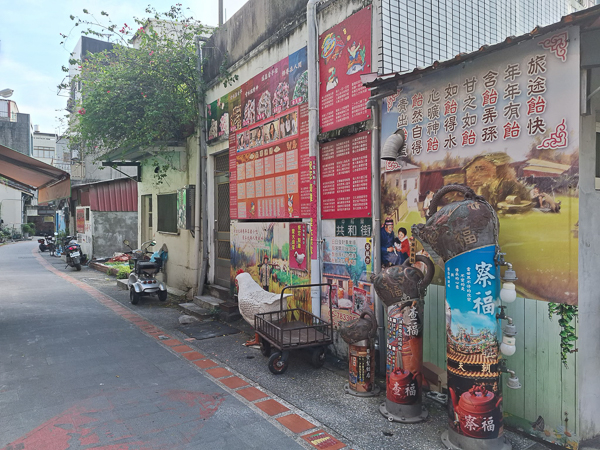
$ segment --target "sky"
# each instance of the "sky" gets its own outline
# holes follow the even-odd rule
[[[131,26],[135,17],[146,18],[145,8],[150,4],[159,12],[168,11],[173,4],[180,2],[183,8],[189,8],[187,14],[207,25],[218,26],[218,0],[197,0],[189,3],[184,0],[93,0],[89,1],[65,0],[58,2],[47,0],[0,0],[0,90],[11,89],[15,91],[10,99],[16,102],[20,113],[30,114],[32,125],[38,125],[41,132],[62,134],[64,127],[57,118],[64,117],[67,97],[58,95],[57,87],[63,80],[66,74],[60,68],[68,65],[69,55],[76,45],[81,33],[80,27],[75,27],[69,15],[84,16],[82,9],[86,9],[98,19],[103,18],[101,11],[107,12],[112,20],[119,27],[126,23]],[[248,0],[223,0],[226,21]],[[59,33],[69,35],[64,44],[59,43],[64,40]]]

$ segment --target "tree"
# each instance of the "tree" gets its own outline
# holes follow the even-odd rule
[[[81,33],[103,38],[107,36],[116,41],[112,50],[84,56],[83,60],[70,60],[70,64],[78,64],[81,73],[71,79],[65,87],[81,86],[81,95],[76,101],[69,123],[68,135],[71,143],[79,146],[82,151],[93,154],[98,160],[106,151],[154,148],[164,149],[167,145],[182,141],[193,132],[199,118],[199,101],[204,94],[204,87],[198,69],[198,60],[195,42],[195,35],[206,35],[209,29],[191,17],[186,17],[180,3],[164,13],[158,13],[154,8],[148,7],[145,12],[150,15],[149,19],[134,18],[137,29],[133,30],[126,22],[120,29],[110,19],[108,14],[102,10],[101,14],[108,23],[101,23],[84,8],[84,18],[71,15],[76,27],[82,25],[88,27]]]

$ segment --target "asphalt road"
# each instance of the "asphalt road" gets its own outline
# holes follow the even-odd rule
[[[0,448],[13,450],[82,449],[95,448],[125,450],[129,449],[272,448],[275,441],[280,448],[304,448],[301,437],[276,421],[281,414],[271,416],[215,380],[228,374],[213,370],[213,377],[195,363],[208,360],[178,339],[173,338],[110,298],[72,276],[104,275],[87,268],[78,273],[47,253],[38,254],[36,240],[0,246]],[[214,365],[213,369],[226,370]]]

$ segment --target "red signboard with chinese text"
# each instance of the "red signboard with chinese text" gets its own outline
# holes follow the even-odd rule
[[[319,61],[320,89],[320,121],[321,133],[366,120],[370,117],[370,112],[366,107],[366,102],[370,95],[369,90],[362,85],[360,75],[372,72],[371,65],[371,7],[367,7],[322,34],[319,39],[319,48],[320,54]]]
[[[291,223],[290,226],[289,253],[289,267],[292,269],[308,270],[309,259],[307,256],[307,223]]]
[[[364,217],[371,217],[371,137],[370,132],[362,132],[351,137],[334,141],[321,145],[320,151],[321,167],[320,175],[321,181],[321,191],[322,219],[334,219]]]
[[[265,219],[310,217],[310,188],[311,184],[308,155],[307,126],[308,109],[305,104],[262,121],[235,134],[235,138],[230,138],[230,195],[232,219]]]

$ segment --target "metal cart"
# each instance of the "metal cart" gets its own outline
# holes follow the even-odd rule
[[[317,369],[324,364],[326,346],[333,342],[333,328],[331,294],[331,284],[308,284],[304,285],[286,286],[281,292],[280,305],[280,311],[255,314],[255,331],[260,337],[260,346],[262,355],[269,357],[268,366],[270,371],[277,375],[282,374],[287,370],[288,364],[289,351],[302,348],[311,348],[311,362]],[[316,287],[329,286],[328,295],[330,311],[330,322],[325,321],[309,312],[299,308],[289,309],[283,309],[284,292],[289,289]],[[273,346],[278,350],[271,354]]]

